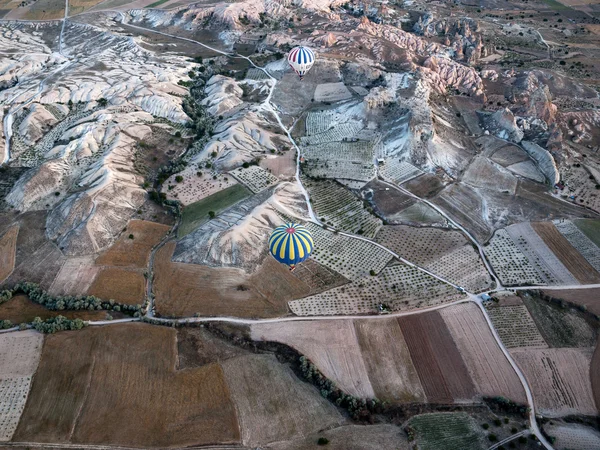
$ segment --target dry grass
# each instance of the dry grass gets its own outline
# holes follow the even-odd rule
[[[341,425],[346,421],[334,406],[320,395],[316,388],[307,383],[300,382],[289,368],[280,364],[273,355],[249,355],[226,361],[222,365],[236,407],[243,444],[252,447],[262,444],[298,438],[317,431]]]
[[[540,413],[551,417],[555,417],[573,414],[596,415],[598,411],[595,405],[590,378],[590,371],[591,349],[583,349],[563,348],[561,349],[541,349],[515,350],[511,353],[523,371],[529,382],[533,393],[535,403]]]
[[[101,268],[94,265],[93,256],[83,256],[66,259],[55,279],[50,287],[49,292],[53,295],[80,295],[88,291],[97,274]]]
[[[475,388],[468,371],[455,343],[443,320],[438,312],[431,312],[397,318],[407,344],[414,364],[424,389],[428,402],[435,403],[449,403],[454,401],[471,400],[475,395]]]
[[[478,393],[485,396],[503,396],[519,403],[526,403],[525,393],[517,376],[495,340],[482,313],[476,305],[471,303],[444,308],[440,313],[445,322],[472,377]]]
[[[356,333],[366,367],[377,398],[392,403],[415,402],[425,402],[425,394],[398,323],[396,319],[382,320],[361,320],[355,321]]]
[[[17,224],[7,230],[0,239],[0,283],[4,281],[11,274],[14,269],[16,257],[16,247],[19,228]]]
[[[96,259],[96,265],[115,266],[122,266],[140,268],[145,268],[148,264],[151,249],[158,244],[171,227],[165,225],[141,220],[131,220],[118,240],[106,251]],[[133,235],[133,239],[128,238],[131,233]]]
[[[16,324],[32,322],[35,317],[39,317],[43,320],[61,315],[70,319],[79,318],[83,320],[105,320],[107,312],[95,310],[95,311],[84,310],[78,311],[51,311],[36,303],[30,300],[24,295],[18,295],[0,306],[0,320],[9,320]],[[112,318],[119,318],[123,316],[119,313],[110,311]]]
[[[600,275],[589,263],[567,240],[556,228],[552,222],[533,222],[531,225],[538,235],[542,238],[544,242],[561,261],[579,282],[583,284],[590,284],[600,282]]]
[[[88,290],[87,294],[96,296],[104,300],[112,299],[118,302],[128,304],[139,304],[143,303],[145,288],[145,281],[144,277],[139,271],[122,268],[110,267],[106,267],[101,270]]]
[[[132,446],[145,448],[161,446],[198,446],[211,444],[240,442],[235,412],[221,368],[218,364],[210,364],[200,368],[176,371],[176,330],[140,324],[127,324],[89,328],[75,332],[65,332],[47,337],[28,402],[14,438],[15,441],[31,441]]]
[[[306,356],[327,377],[346,393],[363,398],[371,398],[375,396],[357,339],[355,328],[352,320],[340,320],[336,321],[316,321],[260,324],[252,326],[252,338],[256,340],[281,342],[294,348],[300,353]]]
[[[78,14],[92,8],[99,3],[104,0],[69,0],[69,16],[74,16],[72,15]]]
[[[157,252],[155,262],[155,278],[154,287],[157,311],[164,316],[188,316],[198,313],[205,315],[232,315],[240,317],[270,317],[288,314],[287,301],[310,294],[310,287],[291,274],[287,268],[268,257],[253,275],[236,268],[215,268],[201,265],[171,262],[171,257],[175,246],[175,242],[170,242]]]
[[[20,8],[13,10],[13,14],[8,15],[11,19],[16,18],[26,20],[45,20],[62,19],[64,16],[64,10],[65,2],[62,0],[38,0],[24,8]]]
[[[3,361],[0,365],[0,379],[15,377],[24,377],[33,375],[38,365],[42,349],[43,335],[34,331],[29,330],[12,333],[0,334],[0,361]]]

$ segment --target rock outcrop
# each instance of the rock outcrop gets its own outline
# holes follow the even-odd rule
[[[521,145],[522,145],[529,155],[537,164],[542,173],[552,186],[560,181],[560,174],[553,157],[549,151],[532,142],[526,141],[522,141]]]

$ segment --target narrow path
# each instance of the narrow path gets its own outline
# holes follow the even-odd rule
[[[525,430],[510,436],[504,439],[489,447],[488,450],[494,450],[501,446],[522,436],[530,434],[528,430]]]

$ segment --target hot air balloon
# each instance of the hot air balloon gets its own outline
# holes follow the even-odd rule
[[[315,55],[313,51],[307,47],[299,46],[292,49],[288,55],[288,62],[290,65],[299,76],[301,80],[304,76],[310,69],[313,65],[315,60]]]
[[[281,263],[288,265],[294,271],[295,266],[309,258],[314,246],[314,242],[310,232],[302,225],[295,223],[287,223],[274,229],[269,239],[269,249],[274,258]]]

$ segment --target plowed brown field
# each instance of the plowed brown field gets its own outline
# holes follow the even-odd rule
[[[215,268],[207,266],[172,262],[171,257],[175,246],[175,242],[170,242],[157,252],[155,259],[155,280],[154,285],[157,312],[164,316],[188,316],[198,313],[205,315],[232,315],[240,317],[273,317],[288,313],[287,301],[296,298],[300,298],[310,293],[310,288],[303,282],[294,276],[284,267],[272,258],[267,258],[254,274],[246,274],[243,270],[235,268]]]
[[[448,403],[458,400],[471,400],[475,395],[475,388],[463,360],[449,331],[439,313],[436,311],[427,313],[408,316],[398,318],[399,324],[409,349],[414,364],[424,389],[428,402],[437,403]]]
[[[600,274],[589,263],[567,240],[556,228],[552,222],[532,222],[531,225],[537,234],[542,238],[544,242],[561,261],[579,282],[583,284],[591,284],[600,282]]]
[[[599,339],[594,352],[592,358],[590,366],[590,376],[593,395],[597,409],[600,410],[600,339]]]
[[[594,288],[590,289],[555,290],[541,291],[550,297],[562,299],[579,305],[585,305],[588,311],[597,315],[600,315],[600,288]]]
[[[485,396],[503,396],[519,403],[526,403],[525,392],[518,377],[496,342],[480,309],[474,303],[467,303],[445,308],[440,312],[459,350],[472,377],[478,393]]]
[[[161,241],[170,228],[169,226],[142,220],[131,220],[128,224],[126,229],[115,243],[107,250],[96,259],[96,265],[117,266],[123,266],[140,268],[144,268],[148,265],[148,261],[151,249]],[[131,233],[135,237],[132,239],[128,238]]]
[[[11,274],[14,269],[16,256],[16,246],[19,229],[19,225],[15,225],[7,230],[0,239],[0,284]]]
[[[143,304],[145,285],[145,280],[140,271],[114,267],[106,267],[99,272],[89,289],[87,294],[96,296],[104,300],[112,299],[121,303],[130,304]]]
[[[414,366],[407,346],[397,321],[391,318],[387,320],[361,320],[355,321],[356,335],[359,343],[366,368],[375,394],[378,399],[390,402],[425,402],[424,392],[416,370]]]
[[[195,369],[175,371],[176,357],[176,330],[142,324],[126,324],[107,327],[95,327],[73,332],[64,332],[48,336],[45,340],[41,359],[25,409],[14,437],[14,441],[95,444],[142,447],[198,446],[212,444],[238,443],[240,439],[234,406],[231,400],[222,369],[218,364],[211,364]]]

